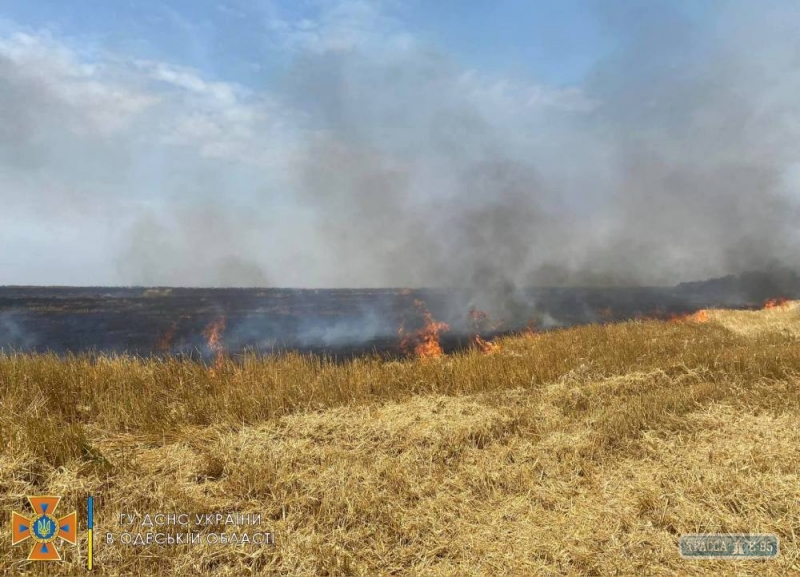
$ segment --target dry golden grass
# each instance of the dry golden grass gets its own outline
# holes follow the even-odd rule
[[[709,311],[710,317],[723,326],[737,333],[749,336],[761,333],[778,332],[786,333],[795,337],[800,336],[800,301],[789,301],[764,310],[754,311],[743,310],[739,311]]]
[[[295,355],[227,361],[215,371],[184,361],[12,355],[0,358],[0,509],[26,511],[25,495],[63,494],[60,514],[83,508],[87,494],[97,497],[96,568],[106,575],[576,575],[800,575],[797,539],[800,529],[800,317],[794,305],[758,312],[710,311],[709,322],[642,321],[571,329],[505,339],[497,353],[466,352],[435,360],[387,362],[373,357],[338,363]],[[119,513],[216,512],[260,513],[277,540],[275,546],[103,546],[102,534],[121,531]],[[775,561],[687,561],[678,556],[677,537],[687,532],[772,532],[781,537],[781,556]],[[6,574],[77,574],[85,560],[85,530],[77,549],[61,546],[65,563],[26,564],[27,546],[11,547],[8,514],[0,527],[0,571]]]

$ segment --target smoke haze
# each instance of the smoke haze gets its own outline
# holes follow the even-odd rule
[[[132,60],[97,49],[81,51],[60,38],[35,30],[10,31],[0,39],[0,234],[3,244],[0,284],[22,284],[351,287],[452,286],[471,288],[474,302],[509,307],[523,287],[534,285],[659,285],[774,267],[797,268],[800,113],[800,8],[787,3],[718,3],[711,27],[661,5],[612,4],[595,14],[619,40],[581,84],[549,87],[525,76],[497,77],[460,65],[458,59],[384,15],[379,3],[363,3],[363,12],[342,11],[343,2],[325,11],[312,35],[288,23],[274,32],[293,62],[284,76],[259,91],[163,62]]]

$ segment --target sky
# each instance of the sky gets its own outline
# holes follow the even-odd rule
[[[427,42],[441,45],[467,65],[489,70],[524,73],[548,83],[567,84],[579,81],[602,54],[613,47],[614,38],[593,13],[592,2],[550,0],[542,2],[496,1],[489,10],[485,3],[448,0],[437,2],[328,2],[303,0],[294,2],[185,0],[114,2],[98,0],[77,0],[73,2],[9,0],[2,7],[8,20],[47,31],[130,56],[168,61],[191,67],[208,75],[261,88],[286,71],[290,45],[321,38],[321,25],[340,26],[340,34],[379,33],[390,30],[411,34]]]
[[[800,9],[787,2],[570,0],[471,2],[451,0],[154,0],[119,2],[99,0],[4,0],[0,12],[0,284],[341,287],[467,285],[481,292],[505,292],[533,284],[668,284],[771,266],[795,266],[800,106],[795,99],[800,87]]]

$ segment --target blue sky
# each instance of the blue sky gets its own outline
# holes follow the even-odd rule
[[[103,0],[5,0],[1,14],[18,24],[42,28],[101,47],[141,58],[162,59],[192,67],[220,78],[257,86],[269,81],[271,75],[285,71],[287,55],[272,24],[275,20],[316,23],[338,3],[328,0],[138,0],[114,3]],[[380,4],[383,17],[412,32],[422,40],[458,58],[463,65],[500,73],[524,74],[544,83],[559,85],[579,83],[595,64],[616,48],[619,38],[615,15],[623,19],[623,27],[632,13],[657,15],[664,6],[686,18],[698,21],[713,18],[716,2],[634,0],[603,2],[596,0],[498,0],[490,2],[454,0],[394,2],[350,2],[354,5]]]
[[[793,215],[783,203],[800,175],[796,153],[800,80],[796,60],[800,9],[779,0],[747,3],[728,0],[567,0],[470,2],[453,0],[141,0],[6,0],[0,6],[0,199],[5,209],[0,215],[0,284],[138,284],[344,286],[461,284],[492,271],[513,287],[543,281],[654,283],[728,273],[789,250],[784,222],[775,214]],[[750,222],[729,237],[728,221],[746,214]],[[775,201],[755,204],[753,187]],[[729,199],[725,209],[712,208],[720,197]],[[675,222],[695,223],[678,232]]]
[[[124,2],[109,2],[105,0],[5,0],[1,14],[18,24],[43,29],[102,48],[141,58],[162,59],[192,67],[219,78],[256,86],[269,81],[270,75],[285,69],[287,55],[271,22],[278,19],[288,22],[317,22],[332,3],[323,1],[167,0],[143,0]],[[466,66],[502,73],[525,74],[542,82],[563,85],[580,82],[598,60],[613,50],[617,39],[608,19],[609,8],[594,0],[546,0],[540,1],[498,0],[491,3],[453,0],[430,2],[416,0],[412,2],[384,2],[384,16],[398,28],[406,28],[430,44],[453,55]],[[675,2],[688,17],[701,17],[697,2]],[[626,4],[651,5],[655,3],[637,1]]]

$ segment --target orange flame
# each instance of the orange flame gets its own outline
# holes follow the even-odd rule
[[[700,323],[705,323],[711,320],[708,310],[702,309],[692,313],[674,314],[669,317],[669,321],[675,323],[691,322]]]
[[[477,333],[474,337],[474,342],[477,347],[481,352],[485,354],[489,354],[497,352],[500,350],[500,346],[498,343],[491,341],[487,341],[482,338]]]
[[[764,309],[787,308],[789,304],[789,300],[784,298],[781,297],[777,298],[773,298],[769,299],[764,303],[763,307]]]
[[[533,339],[539,337],[541,333],[538,332],[538,326],[536,318],[531,318],[526,324],[525,328],[520,331],[520,336],[527,338]]]
[[[469,316],[474,332],[489,331],[497,331],[501,329],[506,325],[506,321],[502,319],[493,323],[488,313],[472,307],[469,311]]]
[[[470,308],[469,315],[471,321],[474,333],[473,342],[480,351],[487,354],[498,351],[501,345],[492,341],[487,341],[480,336],[480,331],[492,330],[496,330],[501,324],[492,324],[490,317],[486,312],[474,308]]]
[[[422,317],[424,323],[423,327],[416,331],[410,333],[406,330],[404,324],[399,328],[398,333],[401,338],[400,347],[404,352],[410,352],[423,359],[440,357],[444,354],[439,341],[439,334],[450,330],[449,325],[443,322],[435,321],[423,301],[417,299],[413,302],[415,307]]]
[[[157,349],[161,351],[169,351],[172,347],[173,340],[174,340],[177,328],[177,323],[173,322],[170,326],[164,333],[160,339],[157,345]]]
[[[711,320],[708,310],[702,309],[704,310],[700,310],[689,316],[688,320],[692,322],[705,323]]]
[[[215,353],[215,359],[214,368],[218,370],[222,365],[224,357],[224,348],[221,339],[226,327],[226,321],[225,317],[221,317],[211,322],[204,330],[203,334],[207,341],[207,345],[208,349]],[[214,374],[213,368],[211,373]]]
[[[474,327],[477,329],[484,327],[490,324],[490,316],[485,312],[474,308],[469,309],[469,315]]]

